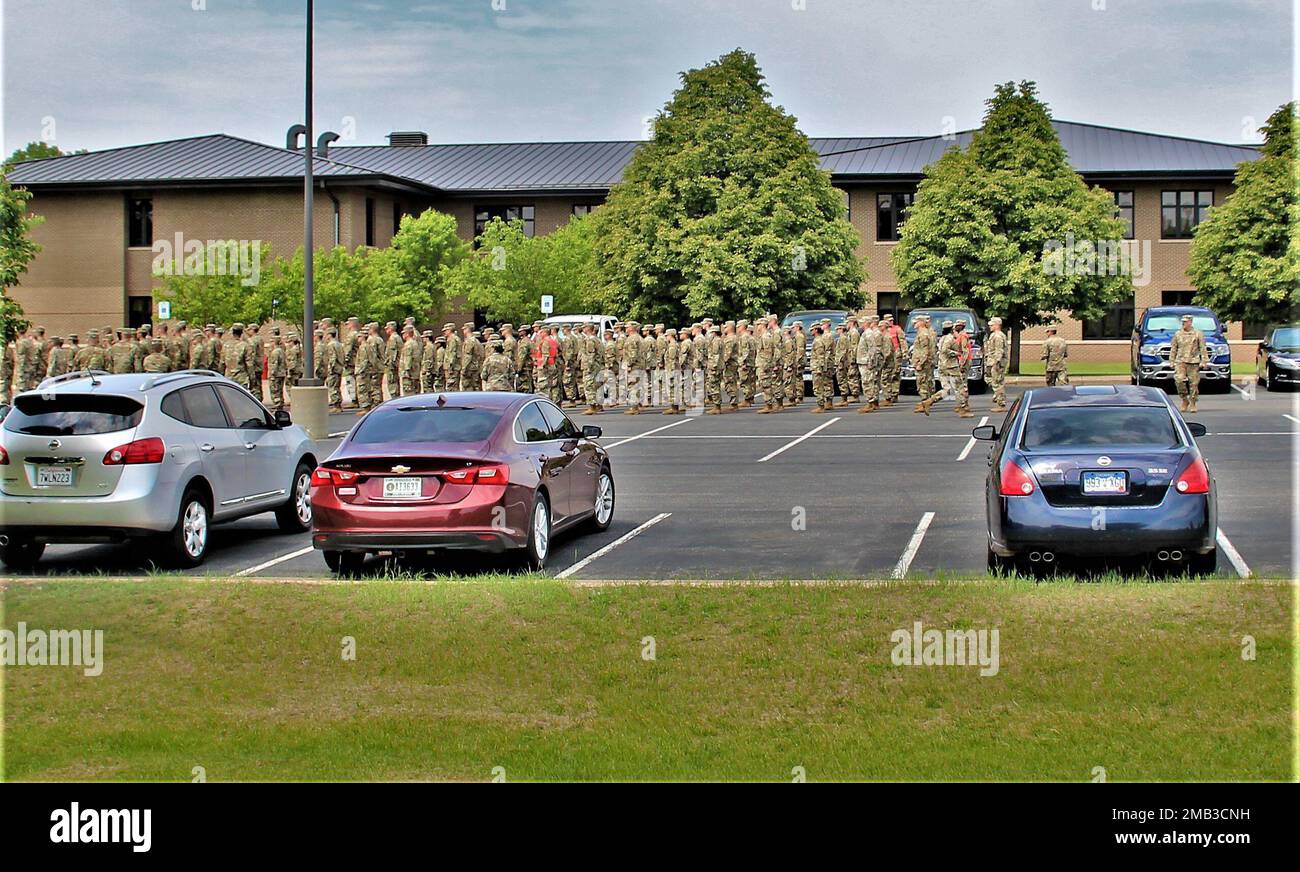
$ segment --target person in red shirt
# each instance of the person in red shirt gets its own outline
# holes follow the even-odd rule
[[[558,343],[551,334],[552,328],[544,325],[539,328],[539,334],[534,344],[532,354],[533,358],[536,392],[548,397],[558,404],[561,397],[561,388],[557,365],[559,350]]]

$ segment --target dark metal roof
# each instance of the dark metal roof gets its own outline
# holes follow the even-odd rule
[[[361,179],[376,178],[454,193],[534,191],[603,192],[618,181],[640,142],[605,141],[403,146],[337,146],[316,163],[316,173],[325,178]],[[220,134],[26,162],[15,167],[9,176],[11,183],[29,185],[140,185],[162,183],[241,181],[250,182],[302,178],[302,153]],[[1083,174],[1096,176],[1205,174],[1230,177],[1239,163],[1258,157],[1256,148],[1062,121],[1053,122],[1072,165]],[[951,145],[969,145],[970,130],[949,137],[814,138],[809,141],[835,179],[916,178]]]

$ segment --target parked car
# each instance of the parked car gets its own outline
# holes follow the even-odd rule
[[[1269,327],[1257,353],[1257,382],[1271,392],[1283,387],[1300,383],[1300,323]]]
[[[305,430],[292,424],[287,413],[271,414],[243,388],[209,370],[191,370],[158,375],[73,373],[44,382],[37,390],[19,394],[0,428],[0,561],[15,569],[35,565],[49,543],[123,542],[151,538],[168,562],[187,568],[201,564],[207,555],[209,525],[273,510],[282,530],[301,533],[311,528],[310,477],[316,463],[315,446]]]
[[[360,571],[366,555],[375,553],[434,554],[443,549],[522,553],[531,569],[541,569],[547,559],[553,535],[583,525],[597,532],[608,528],[613,518],[615,490],[609,454],[594,441],[602,435],[600,426],[579,427],[553,403],[539,396],[499,392],[420,394],[388,401],[365,416],[312,476],[313,543],[332,570],[348,575]]]
[[[989,570],[1045,567],[1062,555],[1096,558],[1144,556],[1199,575],[1216,571],[1217,510],[1214,478],[1194,439],[1206,432],[1203,424],[1184,422],[1163,391],[1152,387],[1097,385],[1031,389],[1013,403],[1001,426],[977,426],[972,436],[992,443],[986,489]]]
[[[543,324],[549,327],[556,327],[563,326],[569,328],[575,327],[579,328],[588,323],[594,324],[596,328],[596,337],[603,337],[605,330],[610,329],[619,320],[613,316],[603,315],[574,314],[576,315],[554,315],[543,319]]]
[[[1196,306],[1160,306],[1146,309],[1141,319],[1135,327],[1131,343],[1131,385],[1162,384],[1168,391],[1174,388],[1174,368],[1169,359],[1171,335],[1180,328],[1183,315],[1192,314],[1194,327],[1205,335],[1210,362],[1200,368],[1200,391],[1227,393],[1231,388],[1231,348],[1226,337],[1226,328],[1210,309]]]
[[[782,327],[793,325],[796,321],[802,324],[806,340],[805,345],[805,360],[804,375],[805,395],[811,395],[811,384],[812,380],[811,371],[812,326],[819,323],[824,319],[830,319],[832,330],[840,324],[846,321],[850,313],[844,310],[801,310],[788,313],[781,322]]]
[[[976,394],[983,393],[986,388],[982,346],[987,333],[987,324],[974,310],[966,308],[923,308],[909,311],[903,330],[909,346],[915,343],[917,317],[928,314],[931,318],[931,325],[936,335],[941,337],[943,321],[963,321],[966,325],[966,331],[973,343],[971,364],[967,377],[970,392]],[[900,391],[904,393],[917,393],[916,376],[909,356],[905,355],[900,364]],[[938,389],[937,366],[936,361],[936,379],[933,389]]]

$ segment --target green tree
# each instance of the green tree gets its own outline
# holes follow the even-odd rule
[[[1052,322],[1064,311],[1076,318],[1099,318],[1107,307],[1133,293],[1121,223],[1116,219],[1111,195],[1098,187],[1090,189],[1071,167],[1033,82],[999,84],[987,107],[982,126],[965,151],[954,145],[926,171],[892,257],[900,288],[918,306],[958,305],[972,308],[985,317],[1000,315],[1012,336],[1012,365],[1018,366],[1020,331],[1025,327]]]
[[[842,193],[836,190],[794,118],[773,104],[754,56],[738,49],[701,68],[683,73],[680,87],[656,117],[652,139],[637,151],[603,207],[595,213],[599,292],[605,311],[646,321],[682,322],[689,317],[740,317],[807,307],[858,307],[865,273],[855,253],[860,239],[845,218]]]
[[[40,141],[33,141],[14,151],[5,162],[6,169],[16,164],[26,161],[62,156],[67,154],[56,146]],[[85,154],[85,148],[73,153],[78,154]]]
[[[1297,150],[1300,138],[1296,136],[1296,103],[1281,105],[1260,129],[1266,136],[1259,159],[1240,163],[1235,174],[1234,192],[1197,227],[1190,249],[1188,275],[1197,290],[1197,302],[1211,308],[1227,320],[1288,321],[1296,318],[1300,300],[1300,244],[1294,230],[1300,226],[1300,207]]]
[[[5,178],[0,177],[0,346],[27,328],[28,323],[19,304],[9,296],[8,289],[17,285],[21,274],[27,271],[28,266],[42,248],[31,239],[31,229],[44,220],[27,211],[31,193],[25,189],[12,187]]]
[[[261,322],[263,312],[258,290],[269,278],[266,268],[271,264],[270,247],[264,243],[257,255],[261,264],[256,284],[245,284],[254,280],[254,275],[244,275],[237,269],[238,261],[237,248],[228,249],[230,255],[219,270],[214,260],[209,259],[206,246],[203,252],[177,253],[170,263],[158,256],[154,263],[154,276],[160,283],[154,290],[154,298],[171,301],[173,318],[186,320],[194,324],[214,323],[224,325],[236,322]]]
[[[570,223],[550,234],[534,237],[525,236],[522,222],[496,219],[489,223],[479,239],[479,247],[472,256],[462,260],[450,275],[447,291],[450,296],[464,295],[475,308],[483,310],[491,320],[517,323],[530,322],[540,316],[540,297],[546,294],[554,296],[555,312],[573,314],[601,307],[595,291],[595,220],[590,216],[571,218]]]

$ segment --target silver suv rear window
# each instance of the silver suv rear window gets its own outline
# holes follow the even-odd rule
[[[133,429],[139,424],[143,413],[143,405],[139,402],[126,396],[75,394],[31,395],[16,397],[13,409],[4,421],[4,430],[26,435],[59,437],[103,434]]]

